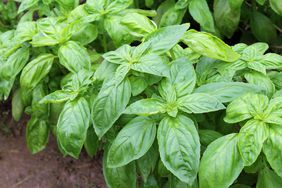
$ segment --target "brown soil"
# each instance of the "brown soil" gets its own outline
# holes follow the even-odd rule
[[[50,138],[49,144],[45,150],[35,155],[33,155],[27,150],[25,140],[24,132],[25,122],[16,123],[10,119],[4,118],[3,111],[0,110],[0,184],[0,188],[106,188],[102,172],[101,163],[101,155],[96,156],[96,158],[90,159],[83,151],[79,160],[68,157],[64,157],[59,152],[54,138]]]

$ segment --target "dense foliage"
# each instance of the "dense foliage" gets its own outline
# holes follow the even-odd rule
[[[278,54],[281,48],[282,6],[281,0],[259,0],[255,1],[233,0],[134,0],[89,0],[83,3],[76,0],[20,0],[16,2],[10,0],[0,4],[0,100],[7,100],[11,98],[13,118],[18,121],[25,112],[30,116],[26,129],[27,146],[32,153],[40,152],[46,147],[50,133],[57,138],[58,146],[63,155],[78,158],[83,148],[92,158],[98,150],[103,151],[103,171],[108,187],[118,188],[151,187],[186,187],[215,188],[282,187],[282,56]],[[230,45],[222,41],[226,39]]]

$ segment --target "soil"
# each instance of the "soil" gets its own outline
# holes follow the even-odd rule
[[[24,128],[28,117],[22,118],[25,120],[18,122],[14,122],[10,116],[9,108],[6,108],[4,112],[2,107],[0,110],[0,188],[107,188],[103,177],[101,159],[101,154],[99,154],[93,159],[89,158],[85,152],[82,152],[79,160],[76,160],[70,157],[63,157],[58,150],[56,142],[53,137],[50,138],[49,143],[45,150],[37,154],[33,155],[26,148]],[[1,103],[0,106],[4,107]]]

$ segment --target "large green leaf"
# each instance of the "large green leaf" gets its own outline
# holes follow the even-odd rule
[[[107,16],[105,20],[104,18],[104,28],[108,33],[112,40],[115,45],[116,46],[118,47],[124,44],[127,44],[133,41],[134,40],[134,36],[130,34],[130,32],[125,25],[124,25],[120,22],[123,20],[123,16],[119,15],[110,15],[112,16]]]
[[[237,147],[238,138],[237,134],[233,133],[235,134],[230,134],[220,138],[211,143],[207,148],[202,157],[200,166],[199,175],[200,188],[225,188],[230,186],[240,174],[244,167],[243,162]]]
[[[257,159],[262,149],[264,141],[267,139],[268,135],[268,127],[264,122],[256,120],[249,120],[241,129],[239,135],[238,147],[245,166],[249,166],[254,163]]]
[[[271,43],[272,42],[277,38],[277,34],[276,29],[271,19],[260,12],[254,10],[251,15],[251,20],[250,24],[252,32],[254,35],[259,41]]]
[[[135,162],[133,162],[125,166],[120,167],[116,168],[108,168],[107,165],[107,154],[105,151],[103,159],[103,172],[107,186],[110,188],[136,188],[137,179],[136,176],[137,175],[136,171],[136,167]]]
[[[6,61],[0,63],[0,78],[3,78],[7,80],[13,79],[24,67],[26,64],[29,58],[29,48],[27,47],[22,47],[16,51],[11,55],[10,55]]]
[[[70,71],[74,73],[77,72],[82,69],[90,70],[91,63],[90,58],[88,54],[86,49],[78,44],[78,43],[71,41],[69,41],[63,45],[59,48],[58,54],[59,58],[61,64]]]
[[[186,24],[184,25],[177,25],[164,27],[157,30],[153,32],[146,37],[146,42],[140,45],[144,45],[149,46],[148,53],[152,53],[161,54],[166,52],[171,49],[171,48],[177,44],[184,34],[189,27],[190,26]]]
[[[190,113],[205,113],[225,109],[225,107],[217,98],[204,93],[195,93],[179,98],[177,102],[178,104],[179,109],[185,112]]]
[[[189,30],[184,36],[182,40],[186,44],[194,51],[202,55],[212,58],[222,60],[228,62],[233,62],[239,59],[240,55],[233,51],[231,47],[224,43],[221,39],[217,38],[217,37],[205,32],[198,32],[194,30]]]
[[[166,117],[161,121],[159,126],[157,135],[159,147],[160,155],[162,161],[167,169],[171,171],[174,175],[182,181],[189,184],[193,183],[197,175],[199,165],[200,155],[200,145],[198,133],[194,124],[192,120],[187,117],[179,114],[176,118]]]
[[[265,143],[263,147],[263,151],[266,157],[268,162],[274,171],[281,177],[282,177],[282,147],[281,149],[282,143],[282,129],[281,125],[271,125],[269,128],[269,136]]]
[[[27,64],[22,71],[20,79],[20,83],[23,88],[32,89],[48,74],[52,67],[53,61],[55,56],[51,54],[42,54]]]
[[[214,6],[214,16],[216,24],[216,25],[221,32],[221,34],[222,34],[230,38],[236,30],[238,26],[240,19],[241,6],[243,2],[243,0],[215,0],[214,3],[213,8]]]
[[[108,152],[107,167],[111,168],[115,168],[123,166],[129,163],[134,160],[138,159],[144,155],[148,151],[152,145],[155,139],[156,131],[156,126],[153,120],[149,118],[140,116],[135,118],[128,123],[119,133],[113,142]]]
[[[268,168],[264,168],[259,172],[258,179],[256,186],[256,188],[277,188],[282,186],[282,178],[280,177],[274,172]]]
[[[92,107],[92,120],[94,124],[95,131],[98,137],[100,138],[111,128],[114,123],[124,111],[128,103],[131,96],[131,89],[129,80],[127,78],[121,82],[117,84],[115,80],[105,81],[97,97],[94,102],[94,104]]]
[[[81,150],[86,139],[87,133],[88,128],[90,123],[90,111],[88,103],[84,98],[79,98],[79,99],[72,101],[67,102],[64,107],[59,117],[57,125],[57,139],[63,152],[75,158],[78,158]]]
[[[282,1],[280,0],[270,0],[269,3],[270,1],[270,5],[273,10],[278,14],[281,16],[282,16]]]
[[[262,89],[259,87],[253,84],[251,84],[240,82],[213,82],[215,83],[211,83],[204,85],[203,85],[198,88],[196,88],[195,93],[206,93],[217,98],[220,101],[224,103],[233,101],[234,99],[250,92],[260,92]]]
[[[224,120],[229,123],[234,123],[238,122],[255,117],[258,119],[264,120],[266,117],[266,113],[264,112],[267,108],[269,101],[269,99],[265,95],[249,93],[247,94],[242,96],[236,99],[230,103],[227,107],[226,112],[226,116]]]
[[[200,25],[202,30],[214,33],[216,32],[213,18],[212,14],[209,8],[206,0],[191,0],[189,4],[189,12],[195,21],[196,20]]]

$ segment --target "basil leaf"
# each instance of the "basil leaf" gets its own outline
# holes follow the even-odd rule
[[[175,3],[175,5],[170,7],[162,16],[160,22],[160,27],[163,27],[173,25],[181,24],[181,23],[186,12],[186,9],[178,9]]]
[[[239,175],[243,169],[244,165],[238,150],[237,146],[238,138],[237,134],[233,133],[235,134],[230,134],[222,137],[216,140],[209,145],[203,155],[201,160],[199,174],[199,179],[200,187],[221,188],[229,187],[235,180]]]
[[[260,42],[258,42],[256,43],[251,45],[247,47],[243,50],[241,59],[245,60],[246,61],[254,61],[264,54],[267,50],[269,48],[268,44]]]
[[[10,55],[6,61],[0,63],[0,77],[5,78],[3,79],[9,80],[15,78],[19,72],[23,69],[27,62],[29,58],[29,48],[25,47],[22,47],[16,51],[11,55]]]
[[[22,71],[21,75],[20,80],[21,87],[29,89],[33,89],[49,72],[51,70],[54,58],[55,57],[51,54],[44,54],[39,56],[27,64]]]
[[[75,42],[71,41],[69,41],[63,45],[59,48],[58,54],[59,58],[61,64],[70,71],[74,73],[79,71],[83,69],[90,70],[91,63],[90,58],[86,50],[86,49],[79,45]]]
[[[269,3],[270,1],[270,5],[272,9],[273,10],[278,14],[281,16],[282,16],[282,2],[278,0],[270,0]]]
[[[30,152],[33,154],[37,153],[43,150],[46,146],[48,141],[49,133],[49,128],[47,122],[43,120],[37,119],[36,117],[32,117],[28,122],[27,126],[26,133],[27,146]]]
[[[137,179],[136,176],[136,167],[135,162],[129,163],[128,165],[116,168],[108,168],[106,164],[107,158],[108,153],[105,153],[103,159],[103,172],[107,186],[110,188],[115,188],[119,187],[126,188],[136,188]]]
[[[81,150],[85,142],[90,121],[90,111],[88,103],[84,98],[79,98],[79,99],[72,101],[67,102],[64,107],[59,117],[57,125],[57,138],[62,150],[63,150],[65,154],[69,155],[75,158],[78,158]]]
[[[24,110],[24,106],[23,102],[21,98],[21,91],[22,90],[18,89],[14,92],[12,99],[12,116],[15,121],[19,121],[21,118],[23,114]]]
[[[144,15],[132,12],[133,13],[129,12],[128,14],[127,12],[121,21],[122,24],[126,26],[130,31],[131,35],[138,37],[143,37],[152,32],[155,30],[156,30],[156,26],[150,19],[145,16]]]
[[[238,147],[245,166],[249,166],[254,163],[257,159],[262,149],[264,141],[267,139],[268,135],[268,127],[264,122],[256,120],[249,120],[241,129],[239,135]]]
[[[267,123],[281,125],[282,119],[282,97],[278,97],[271,99],[267,110],[268,114],[268,115],[264,121]]]
[[[263,93],[267,95],[268,96],[272,96],[275,91],[275,87],[271,80],[268,76],[261,73],[252,71],[252,72],[245,73],[244,77],[249,83],[254,84],[262,88],[263,89]]]
[[[136,71],[150,74],[158,76],[168,76],[169,68],[169,67],[165,60],[159,56],[155,54],[148,54],[141,57],[138,62],[131,65],[131,68]]]
[[[66,91],[62,90],[58,90],[46,96],[42,99],[41,99],[40,103],[58,103],[70,100],[72,100],[79,94],[76,92]]]
[[[150,118],[144,117],[136,117],[127,124],[119,133],[113,142],[108,152],[107,165],[108,168],[115,168],[123,166],[129,163],[134,160],[138,159],[144,155],[148,151],[152,145],[155,139],[156,131],[156,126],[154,122]]]
[[[194,30],[190,30],[188,31],[187,31],[182,39],[184,43],[188,45],[192,50],[202,55],[212,58],[222,60],[228,62],[233,62],[239,59],[240,55],[233,51],[231,47],[226,44],[220,39],[208,33],[204,32],[198,32]]]
[[[213,5],[214,9],[214,16],[216,24],[216,25],[223,35],[227,36],[229,38],[233,35],[238,26],[240,19],[241,8],[243,1],[244,0],[215,0]]]
[[[282,157],[281,153],[282,135],[282,130],[281,125],[271,125],[269,128],[269,134],[268,138],[264,144],[263,149],[263,151],[265,155],[268,162],[274,171],[281,177],[282,175]]]
[[[130,83],[128,79],[124,80],[118,84],[113,80],[104,83],[92,107],[92,120],[94,124],[95,131],[98,137],[100,138],[111,128],[114,123],[124,111],[128,103],[131,96],[131,90]]]
[[[195,20],[200,24],[201,28],[202,29],[210,32],[215,33],[215,27],[213,17],[211,12],[206,1],[207,0],[191,0],[189,4],[189,12],[193,18]]]
[[[132,48],[128,45],[124,45],[113,51],[108,52],[104,54],[103,53],[103,58],[107,61],[111,63],[118,64],[123,64],[127,62],[131,59]]]
[[[164,53],[171,49],[171,48],[177,44],[184,34],[189,27],[189,25],[176,25],[172,26],[169,26],[161,28],[151,33],[147,36],[146,37],[145,43],[141,44],[139,48],[143,47],[141,46],[144,45],[149,46],[149,49],[146,51],[149,53],[163,54]]]
[[[38,3],[39,0],[22,0],[20,5],[18,9],[18,14],[34,6]]]
[[[148,84],[145,78],[143,77],[131,77],[129,78],[130,80],[132,92],[132,95],[135,96],[136,96],[143,92],[148,86]]]
[[[264,95],[248,93],[248,94],[242,96],[236,99],[230,103],[227,107],[226,112],[226,117],[223,119],[228,123],[236,123],[244,120],[249,119],[252,117],[256,117],[262,119],[264,119],[265,113],[264,111],[266,110],[269,102],[269,99]]]
[[[276,39],[277,38],[277,34],[276,29],[270,18],[269,18],[263,14],[257,11],[253,11],[251,15],[250,24],[252,32],[256,38],[260,41],[270,43]]]
[[[188,59],[184,58],[180,58],[172,62],[172,66],[171,66],[169,78],[166,80],[175,87],[177,98],[190,94],[193,91],[196,84],[196,74],[194,70],[194,68],[192,64]]]
[[[282,61],[282,56],[278,54],[270,53],[266,53],[268,54],[263,55],[259,61],[260,63],[264,65],[266,69],[275,69],[280,68],[282,67],[281,63]]]
[[[137,160],[137,163],[138,169],[141,175],[144,182],[148,182],[150,179],[149,175],[153,173],[158,161],[159,157],[158,147],[157,144],[153,144],[149,150],[148,150],[146,154]]]
[[[207,94],[201,93],[194,93],[180,98],[177,100],[179,109],[187,113],[203,113],[221,110],[224,109],[225,109],[225,107],[218,99]]]
[[[166,117],[160,122],[157,135],[159,147],[160,155],[162,161],[167,169],[173,173],[177,178],[186,183],[191,184],[193,183],[197,175],[199,163],[200,155],[200,146],[199,137],[197,131],[193,122],[190,118],[179,114],[176,118]]]
[[[160,113],[165,113],[166,111],[166,106],[163,101],[160,101],[162,100],[151,98],[153,99],[142,99],[133,103],[129,106],[126,109],[124,113],[127,114],[148,115],[152,115]]]
[[[258,179],[256,186],[257,188],[274,187],[272,188],[281,187],[282,185],[282,178],[278,176],[278,175],[268,168],[264,168],[259,172]]]
[[[215,140],[223,136],[222,134],[216,131],[212,130],[206,130],[202,129],[204,130],[199,130],[199,133],[201,145],[207,146]]]
[[[196,93],[206,93],[212,96],[217,98],[220,101],[224,103],[233,101],[234,99],[250,92],[260,92],[262,89],[259,87],[253,84],[238,82],[217,82],[215,83],[211,83],[203,85],[198,88],[193,92]]]
[[[84,147],[88,155],[91,157],[95,156],[95,155],[98,149],[99,143],[99,142],[98,138],[96,134],[93,126],[89,126],[88,131],[87,129],[87,134],[86,139],[84,145]]]
[[[134,36],[131,35],[130,32],[125,25],[122,24],[121,21],[123,18],[122,16],[116,15],[110,15],[112,16],[107,16],[105,20],[104,21],[104,29],[106,30],[113,41],[114,45],[118,47],[124,44],[127,44],[133,41],[134,40]]]

